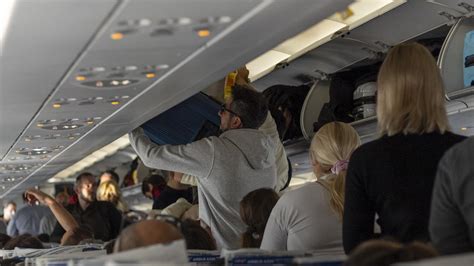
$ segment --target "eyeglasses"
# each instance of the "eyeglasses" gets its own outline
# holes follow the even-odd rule
[[[219,113],[229,112],[231,114],[235,116],[238,116],[239,118],[239,115],[233,111],[229,109],[225,106],[225,104],[224,102],[221,106]]]

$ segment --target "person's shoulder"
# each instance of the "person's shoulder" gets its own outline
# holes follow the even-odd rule
[[[452,142],[456,143],[461,142],[467,139],[467,137],[465,136],[459,135],[449,131],[448,131],[443,134],[444,138],[445,138],[451,141]]]
[[[98,208],[106,210],[104,209],[116,209],[115,205],[110,202],[106,201],[95,201],[94,203]]]
[[[460,162],[464,161],[469,160],[474,156],[474,137],[470,137],[472,138],[465,138],[460,141],[454,145],[448,150],[446,152],[443,157],[444,160],[449,160],[453,162]]]

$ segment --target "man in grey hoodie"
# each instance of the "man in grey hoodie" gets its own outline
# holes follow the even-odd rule
[[[218,137],[207,138],[185,145],[157,145],[148,138],[140,128],[133,131],[130,135],[131,144],[147,167],[179,172],[196,176],[198,181],[199,201],[199,215],[201,220],[209,226],[219,248],[235,249],[239,247],[240,234],[245,231],[245,227],[239,216],[239,202],[248,193],[259,188],[271,188],[275,187],[277,179],[275,160],[275,145],[271,137],[258,130],[267,117],[268,109],[266,102],[262,95],[248,86],[240,85],[234,85],[232,92],[232,97],[223,104],[220,113],[222,134]]]
[[[433,244],[441,254],[451,254],[469,252],[474,252],[474,198],[473,194],[474,188],[474,166],[473,162],[474,154],[474,137],[472,137],[454,146],[446,152],[439,164],[432,197],[431,211],[429,225],[430,236]]]

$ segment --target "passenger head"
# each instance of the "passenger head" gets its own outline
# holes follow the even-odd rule
[[[400,243],[383,240],[370,240],[363,243],[356,248],[350,255],[344,265],[347,266],[387,266],[401,262],[406,262],[430,258],[438,256],[438,254],[434,248],[426,244],[419,242],[414,242],[404,245]]]
[[[72,230],[66,231],[62,236],[60,244],[63,246],[73,245],[77,245],[82,241],[86,239],[93,239],[94,237],[93,231],[91,229],[84,225],[83,225],[79,227],[76,227]]]
[[[96,198],[96,188],[97,186],[95,177],[91,174],[86,172],[79,175],[76,179],[75,187],[75,191],[78,196],[79,199],[84,201],[90,203],[94,202]]]
[[[11,237],[5,234],[1,233],[0,234],[0,249],[4,249],[3,248],[7,242],[11,239]]]
[[[159,175],[153,175],[146,178],[142,181],[142,192],[147,198],[152,199],[157,197],[156,193],[157,194],[159,194],[160,188],[163,188],[166,184],[165,178],[163,176]]]
[[[321,184],[329,190],[331,196],[330,203],[331,207],[342,220],[344,201],[344,190],[346,170],[352,153],[360,144],[360,139],[354,128],[348,124],[340,122],[330,122],[319,129],[315,134],[312,140],[310,148],[310,154],[313,167],[313,171]],[[323,175],[327,178],[322,179]]]
[[[127,209],[126,205],[123,200],[120,189],[117,183],[113,180],[109,180],[103,182],[99,184],[97,191],[97,200],[102,201],[106,201],[110,202],[116,206],[119,210],[123,211],[127,211]]]
[[[449,127],[445,108],[444,89],[443,81],[438,67],[433,57],[427,49],[421,45],[416,43],[398,45],[391,49],[384,61],[378,74],[377,97],[377,113],[378,121],[381,133],[391,136],[399,133],[408,134],[418,134],[434,132],[444,133]]]
[[[106,170],[108,171],[103,172],[100,177],[100,183],[111,180],[115,181],[118,185],[120,182],[120,181],[119,177],[117,173],[111,170]]]
[[[276,204],[279,198],[278,194],[273,189],[265,188],[260,188],[249,193],[240,201],[240,215],[242,220],[247,226],[247,230],[242,234],[241,247],[244,248],[250,248],[252,247],[259,248],[262,240],[266,224],[273,208]]]
[[[114,252],[120,252],[137,248],[158,244],[163,244],[173,242],[173,241],[183,239],[182,235],[177,227],[167,222],[156,220],[145,220],[126,227],[121,233],[115,243]]]
[[[248,85],[234,85],[232,88],[232,96],[223,105],[219,113],[221,119],[221,123],[220,127],[221,131],[225,131],[231,129],[245,128],[258,129],[264,122],[267,116],[268,110],[266,101],[263,95],[252,88]]]
[[[215,241],[204,228],[203,229],[198,221],[194,221],[189,219],[185,220],[181,223],[181,230],[185,240],[187,249],[202,250],[216,250],[216,245]]]
[[[32,235],[27,234],[23,234],[23,235],[18,236],[9,240],[5,245],[3,249],[8,250],[12,250],[16,248],[14,247],[22,248],[41,249],[45,248],[44,247],[41,241],[35,237],[30,236]]]
[[[3,217],[6,222],[10,221],[12,217],[16,212],[16,203],[12,201],[8,202],[4,205],[3,213]]]

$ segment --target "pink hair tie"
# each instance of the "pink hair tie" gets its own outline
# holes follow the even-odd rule
[[[338,174],[342,171],[343,171],[347,170],[349,162],[348,160],[340,160],[336,162],[331,169],[331,171],[332,173],[337,175]]]

